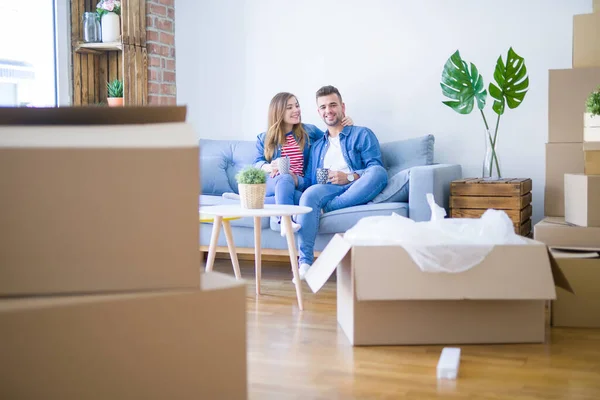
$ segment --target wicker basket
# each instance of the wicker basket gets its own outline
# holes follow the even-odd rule
[[[251,209],[260,209],[264,208],[264,204],[266,191],[266,184],[238,184],[240,199],[242,208]]]

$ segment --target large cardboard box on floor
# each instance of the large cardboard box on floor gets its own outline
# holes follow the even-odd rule
[[[202,290],[172,290],[117,294],[103,294],[72,296],[47,296],[0,300],[0,399],[113,399],[247,399],[246,315],[245,304],[246,290],[243,283],[220,273],[206,273],[202,279]]]
[[[595,13],[574,15],[573,20],[573,45],[572,64],[574,68],[596,67],[600,66],[600,48],[597,43],[600,43],[600,12]]]
[[[600,228],[596,227],[586,227],[576,226],[566,223],[564,218],[560,217],[546,217],[541,221],[534,225],[534,240],[542,242],[551,248],[566,249],[576,249],[580,250],[593,249],[600,249]]]
[[[548,143],[556,143],[583,142],[585,103],[589,94],[597,88],[600,83],[600,67],[593,68],[580,68],[549,70],[548,137]]]
[[[571,224],[588,227],[600,227],[600,175],[569,174],[565,174],[565,221]]]
[[[574,290],[574,294],[557,288],[557,298],[551,303],[551,325],[558,327],[565,327],[600,328],[600,252],[587,252],[583,253],[558,251],[552,250],[553,256]]]
[[[186,107],[136,107],[115,108],[93,107],[47,109],[25,108],[0,108],[0,296],[140,290],[164,288],[198,288],[200,265],[198,219],[199,173],[198,168],[198,142],[192,127],[185,122]]]
[[[564,216],[564,176],[568,173],[584,173],[584,164],[583,143],[548,143],[546,146],[546,158],[544,204],[544,214],[547,216]]]
[[[600,175],[600,142],[583,142],[584,160],[584,170],[585,174],[590,175]]]
[[[477,266],[460,273],[439,273],[423,272],[403,247],[397,245],[387,246],[352,245],[340,235],[336,234],[304,277],[313,291],[317,292],[337,268],[337,316],[339,324],[352,345],[401,345],[544,342],[546,325],[545,312],[546,301],[556,298],[555,283],[570,290],[568,283],[550,256],[546,245],[529,240],[525,245],[495,245]]]

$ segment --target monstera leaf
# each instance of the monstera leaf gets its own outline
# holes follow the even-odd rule
[[[512,109],[516,108],[522,103],[529,86],[529,80],[527,76],[527,71],[523,57],[519,56],[511,47],[508,52],[506,65],[502,59],[502,55],[498,58],[494,74],[494,78],[497,84],[490,83],[489,88],[490,96],[495,99],[492,109],[499,115],[503,115],[505,109],[505,105]]]
[[[470,69],[465,61],[463,61],[458,50],[447,60],[444,67],[440,84],[444,95],[452,100],[442,102],[461,114],[469,114],[472,110],[475,99],[478,107],[481,111],[485,105],[487,94],[483,81],[483,78],[474,64],[470,62]]]

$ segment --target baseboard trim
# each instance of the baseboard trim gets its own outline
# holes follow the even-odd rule
[[[279,249],[261,249],[261,257],[262,261],[285,262],[289,263],[289,253],[287,249],[283,250]],[[236,252],[239,260],[246,260],[255,261],[254,253],[255,249],[253,248],[236,247]],[[230,259],[229,251],[226,246],[217,246],[215,258],[222,259]],[[205,258],[209,250],[209,246],[203,245],[200,247],[200,251],[205,254],[201,255]],[[315,252],[315,260],[320,253],[321,252]]]

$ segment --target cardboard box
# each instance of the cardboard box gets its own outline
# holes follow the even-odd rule
[[[593,0],[593,12],[597,13],[600,12],[600,0]]]
[[[591,113],[584,113],[584,142],[600,142],[600,115],[594,115],[593,117]]]
[[[585,102],[590,93],[596,89],[600,81],[600,68],[576,68],[572,69],[549,70],[548,137],[548,143],[564,143],[575,142],[579,143],[583,141],[583,115],[586,111]]]
[[[550,143],[546,145],[546,167],[545,171],[546,177],[545,182],[544,205],[544,214],[547,216],[564,216],[564,175],[567,173],[584,173],[584,166],[583,143]]]
[[[569,174],[565,174],[565,221],[570,224],[588,227],[600,227],[600,175]]]
[[[584,155],[584,159],[585,163],[584,166],[584,170],[585,174],[590,175],[600,175],[600,142],[585,142],[583,145]]]
[[[563,217],[547,217],[534,225],[534,240],[542,242],[548,246],[554,248],[563,249],[600,250],[600,228],[592,227],[584,227],[576,226],[566,223]]]
[[[593,13],[589,14],[574,15],[573,20],[573,43],[572,64],[574,68],[596,67],[600,65],[600,48],[597,43],[600,43],[600,13]]]
[[[243,283],[219,273],[207,273],[202,280],[202,290],[188,291],[157,291],[133,294],[111,294],[59,297],[46,297],[0,300],[0,352],[2,359],[0,366],[0,397],[8,399],[183,399],[247,399],[246,318],[246,289]]]
[[[0,109],[0,257],[0,296],[15,295],[100,292],[166,288],[198,288],[200,266],[198,216],[199,177],[198,162],[198,142],[192,127],[185,123],[185,107],[134,107],[116,108],[92,107],[49,109],[23,108]]]
[[[570,293],[559,288],[557,292],[557,298],[551,303],[551,324],[556,327],[579,327],[600,328],[600,253],[594,253],[582,254],[558,252],[553,251],[554,257],[573,289],[574,293]]]
[[[556,298],[555,284],[571,289],[549,255],[548,248],[543,244],[528,240],[528,245],[495,245],[481,263],[473,268],[461,273],[438,273],[422,272],[402,246],[367,246],[353,245],[337,234],[322,252],[305,277],[313,292],[317,292],[337,268],[337,316],[339,324],[352,345],[401,345],[545,342],[545,301]]]

